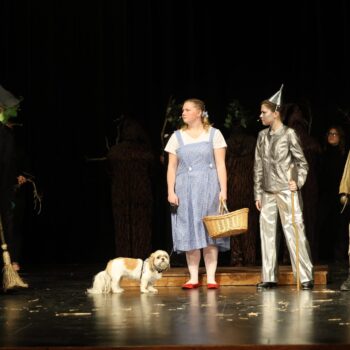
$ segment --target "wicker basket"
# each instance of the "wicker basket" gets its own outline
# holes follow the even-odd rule
[[[247,232],[248,226],[248,218],[249,208],[243,208],[232,212],[228,212],[226,205],[227,204],[223,204],[225,213],[219,215],[207,216],[202,219],[207,229],[209,236],[215,239],[217,238],[233,236],[241,234]]]

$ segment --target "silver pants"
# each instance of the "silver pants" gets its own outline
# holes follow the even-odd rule
[[[262,282],[277,282],[278,275],[277,246],[277,216],[279,212],[286,241],[290,256],[294,276],[296,279],[296,235],[293,228],[292,207],[292,194],[290,190],[286,190],[276,193],[263,193],[261,202],[262,206],[260,217],[260,229],[262,256]],[[310,256],[310,250],[308,241],[305,235],[305,232],[302,213],[297,193],[295,191],[294,198],[294,220],[298,232],[299,240],[299,263],[300,283],[313,280],[313,267]]]

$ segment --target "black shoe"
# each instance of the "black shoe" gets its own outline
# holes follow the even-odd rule
[[[262,283],[258,283],[257,286],[258,289],[270,289],[275,288],[277,287],[277,283],[275,282],[260,282]]]
[[[314,285],[313,281],[311,280],[312,281],[308,281],[301,283],[301,288],[304,290],[309,290],[313,289]]]
[[[349,276],[346,281],[343,282],[340,288],[341,291],[350,291],[350,276]]]

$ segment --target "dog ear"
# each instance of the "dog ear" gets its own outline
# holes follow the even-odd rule
[[[170,258],[169,254],[165,251],[165,254],[167,258],[168,262],[168,266],[166,270],[166,271],[170,269]]]
[[[152,253],[149,258],[149,267],[152,272],[156,271],[155,270],[154,259],[155,261],[155,255],[156,254]]]

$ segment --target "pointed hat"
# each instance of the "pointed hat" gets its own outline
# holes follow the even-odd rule
[[[279,91],[274,94],[273,96],[268,99],[268,101],[272,102],[272,103],[276,104],[277,108],[281,106],[282,94],[282,90],[284,85],[282,84]]]
[[[19,104],[20,102],[20,100],[15,97],[12,93],[8,91],[0,85],[0,106],[7,108],[10,108],[15,106]]]

